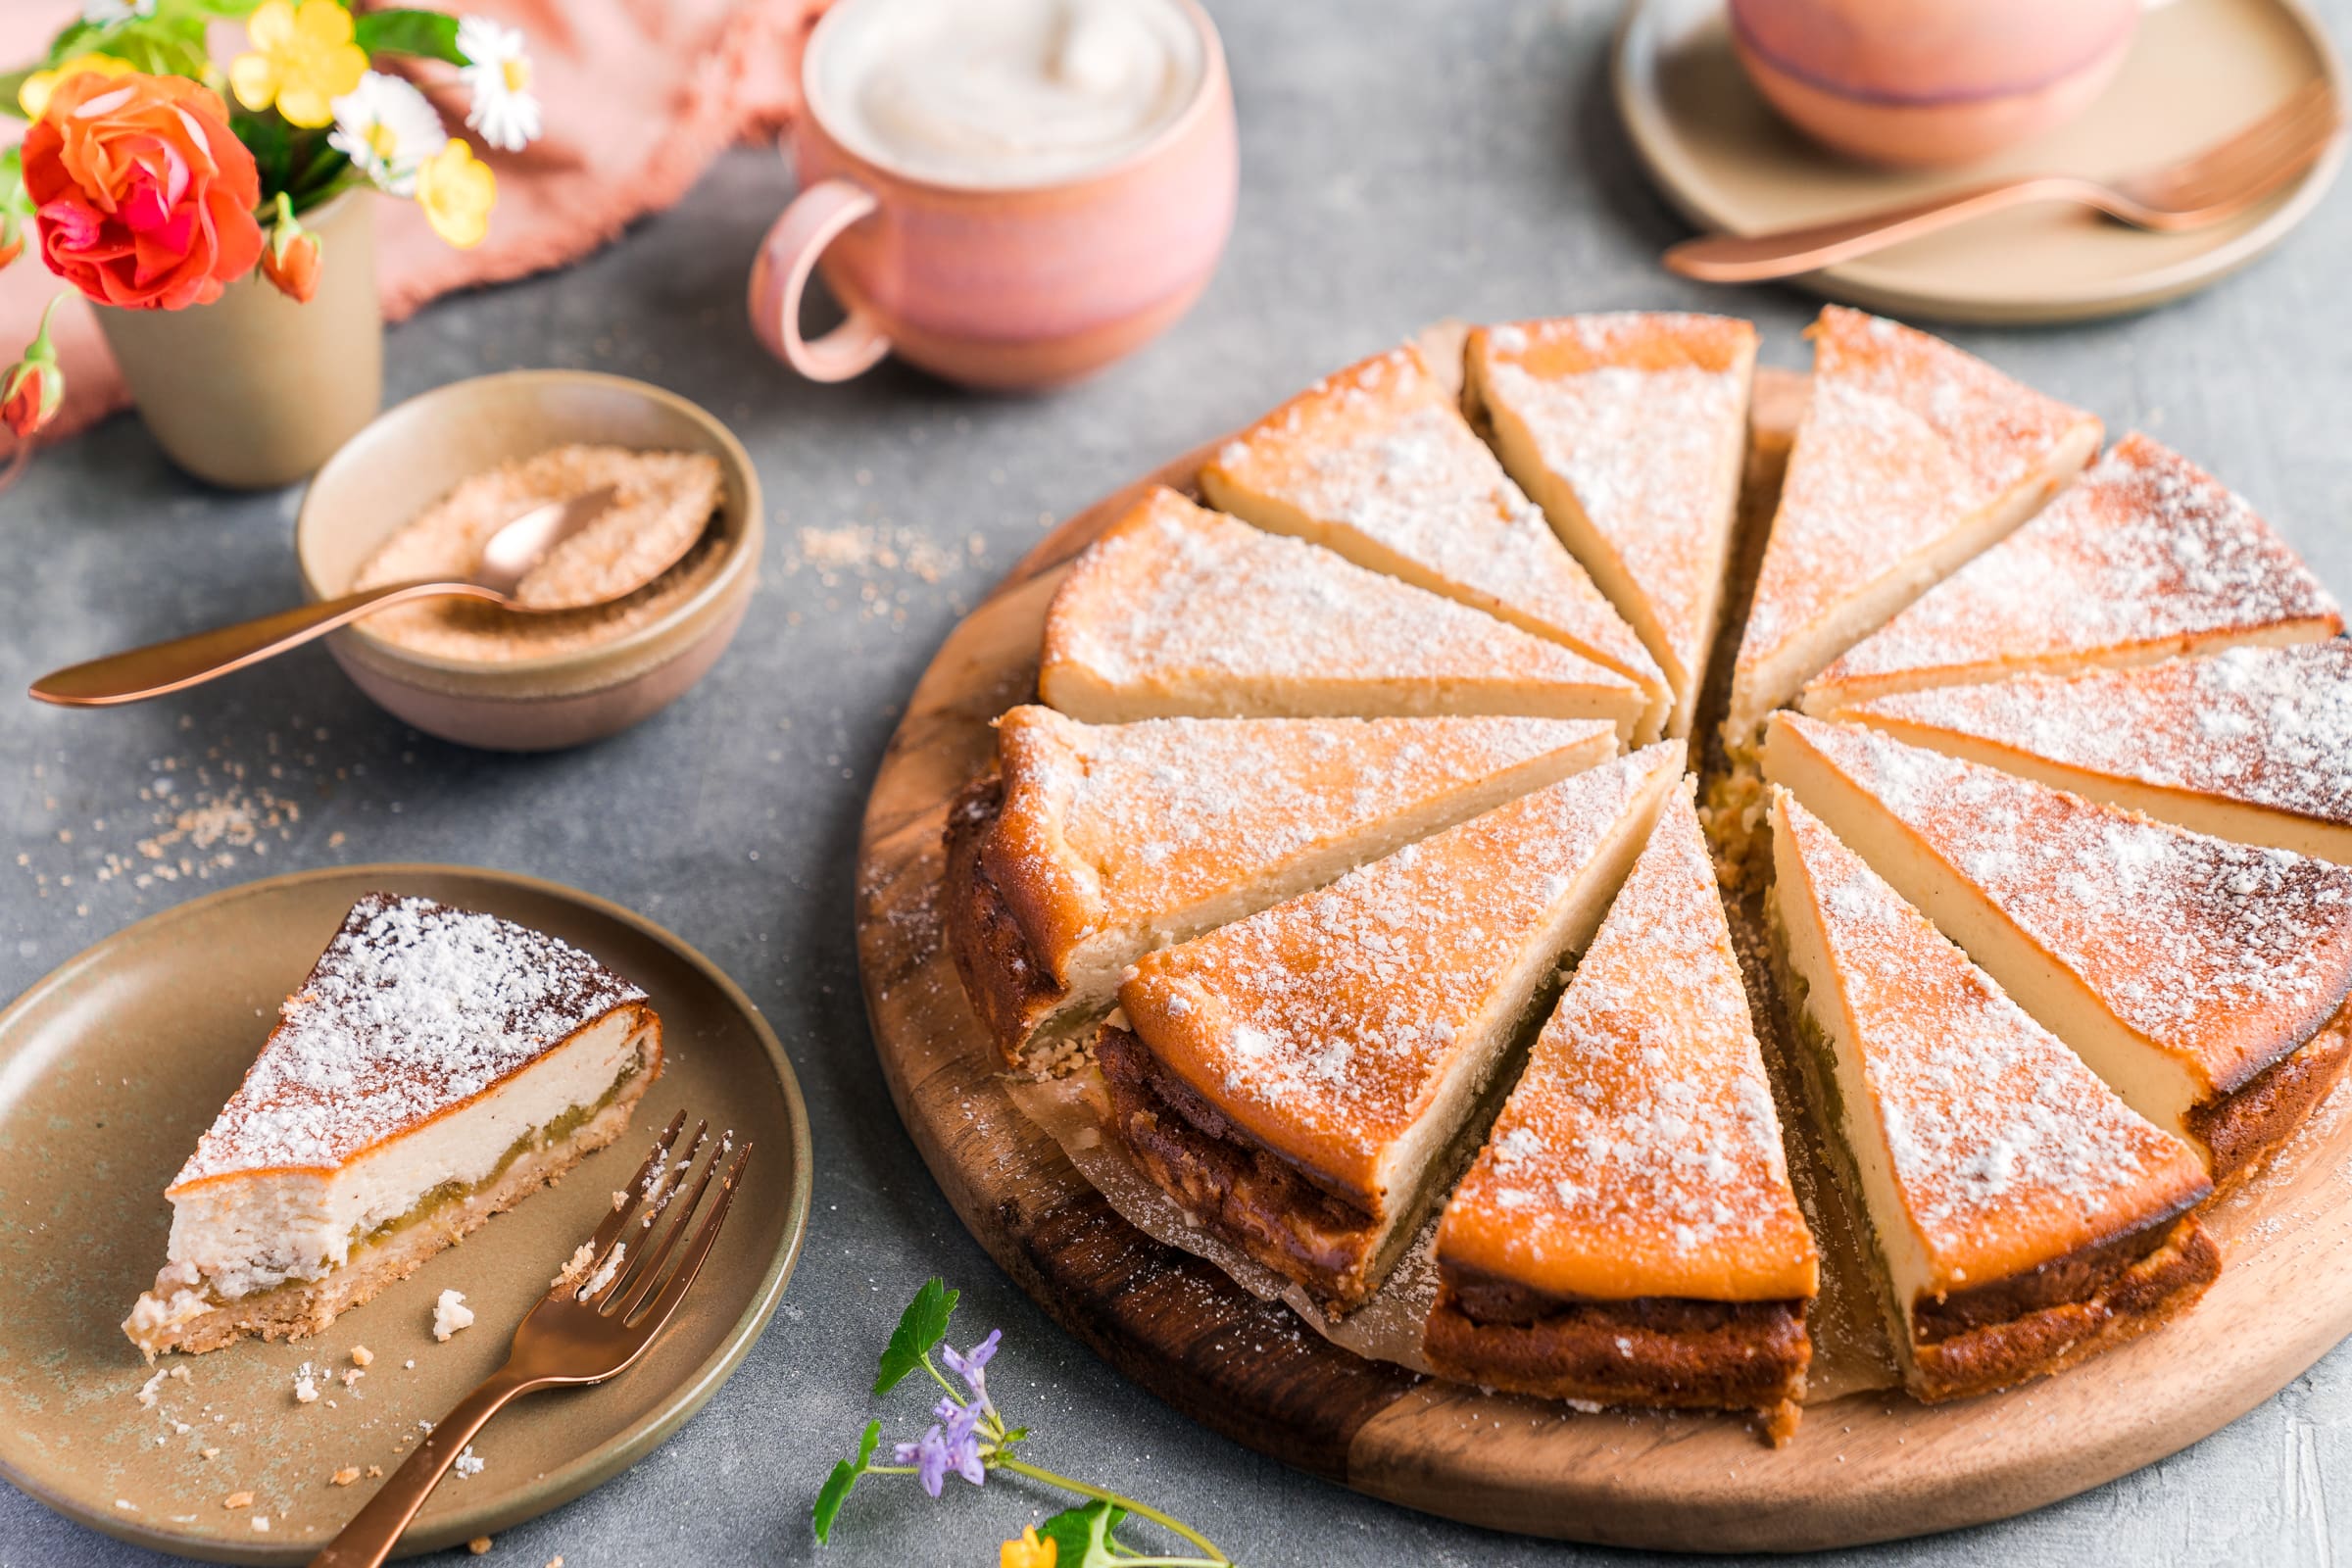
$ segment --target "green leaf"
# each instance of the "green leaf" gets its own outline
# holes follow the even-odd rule
[[[812,1510],[812,1521],[816,1538],[820,1544],[827,1542],[831,1527],[876,1448],[879,1440],[880,1424],[876,1421],[868,1423],[859,1440],[855,1460],[844,1459],[838,1462],[817,1494]]]
[[[960,1293],[947,1288],[937,1276],[927,1280],[907,1306],[880,1357],[873,1393],[883,1394],[920,1366],[923,1357],[944,1339]]]
[[[1054,1515],[1037,1527],[1040,1536],[1056,1544],[1055,1568],[1113,1568],[1118,1561],[1112,1536],[1127,1511],[1101,1498]]]
[[[458,47],[459,19],[442,13],[417,10],[371,11],[356,18],[354,41],[371,57],[383,52],[439,60],[461,66],[468,63]]]

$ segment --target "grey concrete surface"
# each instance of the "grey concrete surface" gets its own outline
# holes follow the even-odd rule
[[[1348,1494],[1206,1434],[1134,1390],[1055,1328],[991,1265],[944,1202],[889,1108],[858,1002],[849,922],[855,827],[873,766],[907,691],[946,629],[1055,516],[1429,319],[1646,305],[1734,310],[1760,319],[1770,360],[1798,366],[1808,302],[1786,291],[1710,292],[1660,273],[1653,256],[1682,229],[1646,189],[1604,105],[1601,0],[1224,0],[1243,127],[1244,198],[1232,252],[1201,306],[1167,338],[1087,387],[1033,401],[982,400],[893,368],[842,389],[800,385],[752,343],[738,302],[755,243],[794,187],[772,154],[731,155],[681,206],[570,271],[443,303],[390,336],[393,398],[487,369],[547,365],[607,368],[670,386],[729,417],[759,461],[776,515],[759,600],[731,655],[691,698],[630,734],[567,756],[494,758],[420,739],[370,707],[316,650],[177,700],[107,713],[63,713],[0,695],[0,815],[13,851],[0,866],[0,995],[13,995],[92,940],[208,887],[310,865],[380,859],[465,860],[565,880],[661,919],[728,968],[776,1024],[808,1093],[818,1148],[813,1229],[782,1310],[736,1378],[666,1447],[608,1487],[498,1541],[489,1563],[604,1568],[828,1561],[842,1567],[996,1562],[996,1542],[1056,1504],[1015,1484],[954,1490],[936,1505],[906,1486],[860,1491],[828,1549],[812,1543],[806,1510],[824,1472],[867,1416],[871,1360],[912,1286],[934,1271],[964,1289],[963,1328],[1004,1327],[994,1388],[1036,1432],[1039,1461],[1132,1488],[1193,1522],[1251,1565],[1543,1563],[1635,1559],[1469,1530]],[[2276,517],[2340,595],[2352,595],[2352,444],[2342,433],[2352,387],[2352,200],[2339,193],[2280,254],[2209,293],[2152,316],[2067,330],[1954,335],[2027,380],[2195,454]],[[214,494],[170,469],[134,421],[122,418],[44,458],[0,508],[0,688],[71,658],[281,605],[298,594],[287,539],[296,495]],[[2352,1546],[2352,1351],[2340,1350],[2259,1410],[2172,1460],[2029,1518],[1837,1558],[1892,1564],[2329,1564]],[[184,884],[99,878],[106,859],[157,831],[152,782],[169,760],[183,791],[219,797],[222,762],[246,764],[242,806],[268,791],[304,802],[300,822]],[[150,1561],[0,1488],[0,1565],[85,1568]]]

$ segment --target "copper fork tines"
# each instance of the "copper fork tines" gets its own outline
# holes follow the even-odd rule
[[[711,1139],[708,1122],[699,1123],[682,1158],[671,1160],[686,1120],[682,1110],[662,1133],[614,1206],[515,1331],[507,1363],[454,1407],[341,1533],[312,1562],[312,1568],[377,1568],[443,1475],[497,1410],[520,1395],[544,1388],[595,1384],[624,1371],[644,1354],[679,1307],[715,1243],[749,1159],[751,1145],[737,1149],[730,1133]]]

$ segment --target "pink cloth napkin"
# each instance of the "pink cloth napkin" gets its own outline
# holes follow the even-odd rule
[[[525,30],[547,133],[521,154],[487,153],[499,175],[499,202],[489,238],[473,251],[455,251],[433,236],[413,203],[385,200],[379,222],[379,280],[386,315],[396,321],[451,289],[514,278],[567,264],[614,237],[631,221],[675,203],[721,150],[740,140],[772,136],[798,109],[801,45],[824,0],[469,0],[441,8],[496,17]],[[76,297],[59,308],[55,330],[68,386],[64,408],[41,441],[60,439],[127,405],[129,396],[85,305]],[[41,307],[61,285],[30,248],[0,275],[0,363],[12,358],[34,329]],[[33,58],[77,7],[70,0],[20,0],[0,9],[0,70]],[[463,131],[464,96],[451,68],[429,65],[418,72],[454,131]]]

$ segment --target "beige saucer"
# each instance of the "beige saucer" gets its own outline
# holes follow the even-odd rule
[[[2115,82],[2081,119],[1966,171],[1907,172],[1874,169],[1822,150],[1775,116],[1739,68],[1721,0],[1633,0],[1614,41],[1614,89],[1620,116],[1661,195],[1705,230],[1754,233],[1824,220],[1991,179],[2033,172],[2119,174],[2183,158],[2261,116],[2301,83],[2325,74],[2345,93],[2344,67],[2301,0],[2177,0],[2150,10]],[[2201,231],[2160,235],[2135,231],[2076,207],[2037,206],[1988,218],[1795,280],[1818,293],[1887,314],[1994,325],[2089,318],[2146,308],[2200,288],[2268,251],[2310,212],[2333,178],[2345,151],[2341,135],[2302,179],[2242,217]]]

